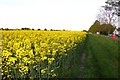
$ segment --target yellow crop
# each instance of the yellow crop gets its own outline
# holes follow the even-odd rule
[[[0,39],[0,43],[2,43],[2,75],[4,78],[7,77],[12,78],[16,77],[20,78],[23,77],[25,78],[26,76],[31,78],[40,77],[53,77],[57,76],[57,73],[55,71],[61,64],[61,60],[63,59],[67,59],[64,57],[69,56],[73,56],[71,55],[76,53],[70,49],[75,49],[75,46],[82,43],[85,39],[87,33],[83,32],[71,31],[35,31],[28,30],[30,31],[15,30],[17,31],[2,31],[2,33],[3,37]]]

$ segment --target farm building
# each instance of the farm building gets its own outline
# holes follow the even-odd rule
[[[117,35],[120,35],[120,28],[118,28],[114,30],[116,31],[112,32]]]

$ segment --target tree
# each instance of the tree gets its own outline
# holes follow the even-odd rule
[[[117,21],[118,18],[117,15],[114,14],[114,11],[110,10],[109,11],[104,9],[105,8],[101,8],[100,11],[100,12],[97,16],[97,20],[100,21],[101,24],[113,24],[114,25]]]
[[[100,26],[100,34],[106,35],[111,34],[112,34],[115,29],[116,28],[112,26],[114,25],[108,24],[103,24],[101,25]]]
[[[115,15],[120,16],[120,0],[108,0],[105,2],[108,6],[108,8],[110,8],[114,10],[115,10],[114,14],[117,14]],[[106,7],[106,9],[107,9],[107,8]]]
[[[50,31],[53,31],[53,29],[50,29]]]
[[[45,31],[47,31],[46,27],[44,30]]]
[[[9,30],[9,28],[5,28],[4,30]]]
[[[29,28],[21,28],[21,30],[32,30]]]
[[[38,29],[36,30],[40,30],[42,29]]]
[[[0,30],[5,30],[2,28],[0,28]]]
[[[65,29],[62,30],[65,31]]]
[[[83,30],[83,32],[87,32],[87,30]]]
[[[93,25],[89,28],[88,32],[90,32],[94,33],[99,32],[100,28],[99,30],[100,26],[100,22],[97,20],[96,20]]]
[[[96,20],[93,25],[89,28],[88,32],[90,32],[94,33],[101,32],[99,33],[105,35],[112,34],[116,27],[112,26],[114,25],[108,24],[99,24],[101,23],[97,20]]]
[[[31,29],[34,30],[34,28]]]
[[[117,24],[115,23],[119,21],[117,20],[119,15],[119,5],[118,5],[120,1],[116,0],[108,0],[104,3],[106,3],[106,5],[101,7],[100,12],[97,16],[97,18],[100,22],[102,24],[113,24],[111,25]]]

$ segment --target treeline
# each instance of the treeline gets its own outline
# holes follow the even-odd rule
[[[94,22],[94,24],[89,28],[88,32],[93,33],[95,33],[105,35],[114,34],[112,33],[116,34],[116,33],[120,35],[120,28],[119,24],[117,29],[117,26],[114,25],[118,22],[118,17],[120,17],[120,7],[119,9],[120,5],[120,0],[106,0],[105,3],[105,5],[101,6],[100,11],[97,16],[96,18],[98,19]]]
[[[34,28],[30,29],[31,28],[27,28],[15,29],[11,29],[7,28],[3,29],[5,28],[0,28],[0,30],[36,30]],[[49,30],[45,28],[44,31],[67,31],[65,29],[61,30],[55,29],[51,29]],[[43,30],[41,29],[36,29],[39,30]]]
[[[88,32],[95,33],[99,32],[101,34],[105,35],[112,34],[116,28],[117,27],[110,24],[99,24],[101,23],[97,20],[96,20],[93,25],[89,28]]]

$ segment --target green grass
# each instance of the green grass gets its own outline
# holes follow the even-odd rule
[[[85,51],[86,53],[85,67],[84,71],[82,73],[82,77],[87,78],[117,78],[118,76],[118,41],[101,35],[95,35],[91,34],[91,35],[89,34],[87,38],[87,43]]]
[[[72,50],[74,50],[72,54],[71,53],[72,57],[68,56],[63,59],[61,65],[62,63],[62,67],[59,68],[57,72],[59,73],[58,79],[59,78],[118,78],[118,43],[120,44],[118,41],[111,38],[100,35],[90,34],[88,34],[86,39],[82,45],[78,44],[75,48],[71,49],[70,52],[68,52],[69,54],[71,51]],[[81,62],[81,58],[82,54],[85,54],[85,59],[83,64],[82,65]],[[80,69],[81,65],[85,66],[84,67],[82,71]]]

